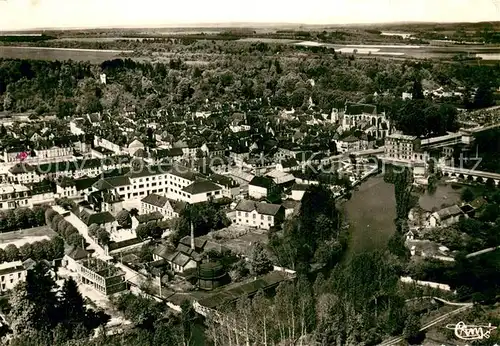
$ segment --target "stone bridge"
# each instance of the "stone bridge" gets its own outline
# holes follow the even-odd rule
[[[494,182],[494,184],[498,186],[500,181],[500,174],[476,170],[446,166],[443,165],[439,167],[444,175],[454,177],[486,183],[489,180]]]

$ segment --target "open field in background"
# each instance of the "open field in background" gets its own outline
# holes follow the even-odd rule
[[[64,60],[85,61],[89,61],[92,63],[100,63],[106,60],[109,60],[121,57],[121,56],[128,51],[102,50],[72,49],[37,47],[24,47],[0,46],[0,58],[21,59],[44,60]]]
[[[19,247],[27,243],[32,243],[43,240],[48,240],[57,236],[57,233],[55,232],[47,226],[39,227],[10,232],[0,234],[0,248],[5,249],[9,244],[13,244]]]

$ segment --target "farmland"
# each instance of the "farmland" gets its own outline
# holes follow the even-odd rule
[[[76,49],[66,48],[31,47],[22,47],[0,46],[0,58],[23,59],[50,60],[63,60],[86,61],[93,63],[100,63],[106,60],[117,58],[123,54],[130,53],[132,51],[106,50]]]

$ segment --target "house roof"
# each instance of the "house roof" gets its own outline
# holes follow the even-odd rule
[[[159,245],[153,250],[153,254],[160,257],[164,259],[168,259],[170,255],[171,255],[176,252],[171,251],[167,246],[163,245]]]
[[[180,165],[174,165],[169,172],[169,173],[178,177],[180,177],[187,180],[194,181],[197,179],[195,178],[202,176],[201,174],[191,171],[188,167]]]
[[[301,191],[306,191],[308,189],[309,185],[305,184],[299,184],[297,183],[292,186],[292,190]]]
[[[463,211],[456,205],[455,205],[450,206],[450,207],[442,209],[434,213],[439,217],[440,220],[444,220],[457,215],[463,214]]]
[[[113,222],[116,219],[108,212],[103,212],[91,214],[87,211],[83,209],[80,213],[80,219],[88,226],[95,223],[96,224],[100,225]]]
[[[345,142],[352,143],[360,141],[358,140],[360,139],[352,135],[349,135],[349,136],[340,140],[340,141]]]
[[[221,190],[220,186],[210,181],[206,180],[197,180],[188,186],[182,189],[185,192],[192,194],[192,195],[197,194],[214,191]]]
[[[130,185],[130,181],[128,177],[124,176],[116,176],[114,177],[102,178],[93,185],[93,187],[100,191],[103,190],[112,189],[116,187]]]
[[[34,171],[35,169],[36,168],[26,163],[22,162],[23,163],[17,163],[9,169],[9,171],[10,173],[15,175],[17,174],[21,174]]]
[[[297,160],[294,158],[286,158],[288,159],[281,160],[281,162],[280,163],[283,168],[292,168],[297,166],[298,164]]]
[[[87,251],[79,247],[71,246],[66,252],[65,250],[65,255],[75,260],[78,260],[83,259],[88,257],[90,253]]]
[[[141,202],[148,204],[153,205],[157,207],[164,207],[168,200],[166,197],[158,195],[159,194],[152,193],[142,199]]]
[[[352,103],[347,103],[346,106],[345,114],[350,115],[370,114],[376,114],[377,110],[375,105],[364,104]]]
[[[78,191],[84,190],[90,188],[93,184],[99,180],[99,178],[97,177],[93,177],[89,178],[87,177],[85,178],[75,179],[74,182],[77,192]]]
[[[220,185],[228,187],[236,187],[240,186],[235,180],[230,177],[218,174],[213,174],[208,178],[212,181]]]
[[[207,242],[207,240],[205,239],[195,237],[194,241],[195,243],[195,249],[203,249],[205,245]],[[186,246],[190,247],[191,245],[191,237],[189,236],[185,236],[180,240],[180,244],[184,244]]]
[[[259,214],[270,215],[276,215],[283,207],[278,204],[273,204],[260,202],[256,202],[251,200],[243,200],[245,199],[239,201],[234,210],[246,212],[251,212],[255,209]]]
[[[271,179],[266,177],[260,176],[255,176],[249,183],[249,185],[257,186],[265,188],[270,188],[274,185],[274,181]]]
[[[132,141],[128,146],[129,150],[131,148],[144,148],[144,147],[143,143],[136,139]]]
[[[0,275],[3,275],[12,273],[27,270],[21,261],[14,261],[12,262],[8,262],[0,264]]]

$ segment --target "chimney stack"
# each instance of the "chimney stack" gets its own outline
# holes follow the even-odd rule
[[[194,226],[192,221],[190,222],[191,230],[191,240],[190,238],[191,244],[191,248],[194,252],[195,248],[194,235]]]

